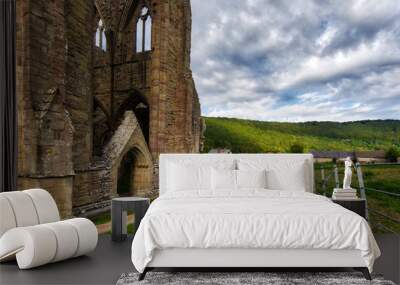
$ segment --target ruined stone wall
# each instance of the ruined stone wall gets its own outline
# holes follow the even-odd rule
[[[36,172],[37,152],[37,138],[38,134],[36,121],[32,103],[32,99],[30,95],[29,72],[29,44],[30,40],[29,36],[30,32],[29,25],[30,16],[29,9],[29,1],[18,1],[16,7],[16,82],[17,82],[16,86],[18,113],[18,171],[19,175],[27,175]]]
[[[20,136],[27,139],[20,140],[20,155],[19,174],[47,174],[47,172],[57,172],[57,176],[70,172],[71,165],[57,166],[55,170],[51,170],[47,157],[50,153],[68,156],[68,154],[59,153],[59,142],[63,140],[65,135],[61,132],[65,126],[65,114],[64,110],[65,86],[64,78],[65,74],[65,53],[58,51],[63,50],[65,43],[64,14],[64,6],[63,1],[55,2],[51,4],[44,0],[32,1],[17,1],[17,62],[18,66],[17,75],[18,109],[21,122],[19,126],[20,130]],[[69,157],[63,157],[67,162]]]
[[[28,1],[17,1],[17,31],[18,45],[17,54],[19,69],[17,74],[18,110],[21,121],[19,128],[21,136],[19,146],[19,188],[25,188],[29,185],[40,187],[46,186],[58,203],[62,215],[69,215],[71,208],[72,186],[70,182],[73,174],[72,149],[74,128],[69,114],[65,107],[65,64],[66,60],[64,49],[66,43],[65,30],[65,12],[64,1],[57,1],[51,2],[44,0]],[[46,183],[50,177],[54,183]]]
[[[19,152],[18,160],[19,182],[20,189],[39,187],[47,189],[54,197],[63,217],[77,214],[108,205],[110,199],[117,194],[118,169],[126,154],[130,152],[136,157],[132,178],[132,195],[153,196],[158,188],[158,157],[161,152],[198,152],[201,144],[201,129],[200,106],[190,68],[191,13],[189,0],[25,0],[17,0],[17,85]],[[152,20],[152,50],[136,54],[136,25],[139,9],[145,4],[150,8]],[[104,23],[108,46],[105,51],[95,46],[95,33],[100,17]],[[110,143],[120,146],[122,151],[117,154],[108,147]]]
[[[112,97],[110,96],[111,92],[111,74],[110,57],[109,53],[94,45],[93,46],[93,65],[91,69],[92,70],[93,88],[93,97],[99,100],[106,111],[108,115],[111,115],[111,101]],[[98,22],[100,18],[96,8],[96,15],[92,23],[92,38],[95,33]]]
[[[125,1],[110,0],[109,5],[104,1],[98,1],[96,6],[105,23],[108,35],[107,53],[97,48],[95,53],[94,72],[94,97],[99,100],[113,120],[118,120],[123,113],[119,112],[125,105],[127,100],[140,94],[150,107],[150,125],[149,148],[156,163],[159,153],[166,152],[194,152],[199,151],[200,131],[200,107],[190,68],[191,16],[190,0],[181,0]],[[152,21],[152,52],[136,53],[136,24],[139,10],[146,3],[151,11]]]
[[[65,5],[66,15],[65,19],[66,39],[66,106],[69,113],[75,130],[73,141],[73,155],[72,159],[75,173],[73,185],[72,205],[76,207],[92,203],[92,201],[101,200],[109,198],[102,190],[107,185],[103,177],[98,176],[103,172],[91,165],[93,132],[92,122],[93,86],[92,78],[94,39],[95,27],[92,25],[95,12],[95,8],[93,3],[89,1],[84,1],[66,0]]]
[[[74,176],[73,187],[74,196],[73,197],[73,210],[87,206],[97,202],[105,201],[109,201],[111,197],[111,191],[113,188],[113,182],[110,175],[110,169],[105,165],[97,165],[89,169],[76,171],[76,175]]]
[[[65,4],[66,16],[65,20],[66,40],[66,75],[65,79],[66,85],[66,98],[65,103],[75,129],[73,147],[73,161],[75,170],[80,169],[86,169],[90,163],[92,150],[91,148],[92,142],[92,127],[91,123],[92,119],[91,113],[92,109],[92,54],[94,39],[93,40],[94,29],[89,23],[93,21],[94,5],[89,1],[84,1],[66,0]]]
[[[200,134],[193,129],[193,120],[199,121],[200,117],[193,117],[198,114],[199,102],[194,86],[190,68],[190,50],[191,24],[190,1],[186,0],[179,1],[167,0],[157,1],[156,12],[153,18],[154,23],[153,32],[153,45],[152,60],[150,105],[154,107],[151,110],[150,130],[151,134],[150,147],[155,160],[158,160],[158,154],[168,152],[196,152],[200,150],[193,147],[193,143]]]
[[[202,127],[201,108],[199,99],[190,67],[191,60],[190,56],[191,48],[192,15],[190,1],[184,1],[183,6],[184,35],[183,39],[184,43],[184,63],[186,70],[184,74],[186,91],[187,92],[186,103],[186,112],[185,117],[188,118],[186,121],[185,135],[188,152],[198,152],[202,150],[203,132]]]

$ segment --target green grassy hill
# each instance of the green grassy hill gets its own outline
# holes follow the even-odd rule
[[[205,117],[206,125],[204,152],[208,152],[210,149],[219,147],[231,149],[235,153],[281,152],[289,152],[291,145],[298,143],[302,144],[306,152],[312,150],[341,150],[345,151],[360,150],[386,149],[393,145],[400,147],[400,120],[376,120],[349,122],[342,123],[334,122],[317,122],[295,123],[266,122],[227,118],[215,118]]]

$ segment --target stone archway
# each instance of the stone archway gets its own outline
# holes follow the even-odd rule
[[[152,184],[152,177],[149,171],[150,166],[147,160],[145,155],[136,146],[130,150],[124,155],[118,168],[117,193],[120,196],[146,196],[151,188]]]
[[[110,141],[104,149],[104,159],[110,167],[112,186],[111,192],[113,196],[120,195],[124,195],[151,196],[153,191],[153,161],[146,141],[144,137],[139,124],[133,111],[126,111],[120,125],[114,133]],[[125,183],[125,186],[121,185]]]

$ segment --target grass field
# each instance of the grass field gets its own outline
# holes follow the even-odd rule
[[[205,117],[206,124],[204,153],[213,148],[229,148],[235,153],[285,152],[289,152],[291,146],[296,143],[301,143],[304,147],[304,151],[317,150],[339,150],[344,151],[363,150],[386,149],[393,145],[400,147],[400,120],[387,120],[365,121],[340,123],[334,122],[281,123],[277,122],[266,122],[245,120],[228,118],[213,118]]]
[[[400,194],[400,165],[392,166],[374,166],[373,165],[364,167],[364,176],[366,188],[372,188]],[[367,199],[369,204],[369,208],[377,210],[386,215],[394,218],[400,221],[400,197],[396,197],[372,191],[367,189]],[[400,234],[400,224],[392,222],[385,218],[381,217],[372,211],[370,211],[370,215],[372,224],[375,225],[379,222]]]

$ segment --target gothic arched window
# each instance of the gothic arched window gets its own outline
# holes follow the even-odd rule
[[[101,18],[98,22],[98,23],[96,31],[95,45],[100,48],[104,51],[106,51],[107,47],[107,42],[105,33],[105,29],[102,21]]]
[[[140,52],[149,51],[151,50],[151,36],[152,20],[149,9],[145,6],[143,6],[140,12],[139,18],[138,18],[136,26],[136,52]]]

